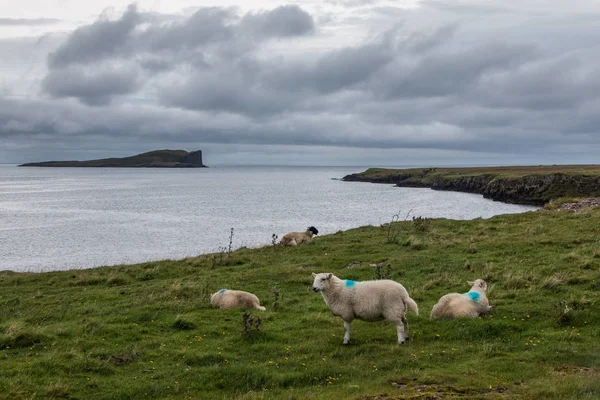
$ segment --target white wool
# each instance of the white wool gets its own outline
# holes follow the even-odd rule
[[[210,296],[210,304],[221,309],[238,308],[252,308],[265,311],[265,307],[260,306],[260,302],[257,296],[251,293],[243,291],[235,290],[222,289]]]
[[[430,315],[430,319],[476,318],[494,308],[490,305],[486,294],[487,286],[486,282],[481,279],[467,283],[472,287],[466,294],[453,293],[447,294],[441,297],[437,304],[433,308]]]
[[[350,324],[354,318],[370,322],[386,320],[396,325],[399,343],[404,343],[408,338],[408,325],[405,315],[407,309],[418,316],[418,306],[409,296],[405,288],[400,284],[391,280],[383,280],[359,282],[348,280],[342,280],[330,273],[314,274],[313,291],[320,291],[325,302],[334,316],[338,316],[344,320],[345,333],[344,344],[348,344],[350,336]]]

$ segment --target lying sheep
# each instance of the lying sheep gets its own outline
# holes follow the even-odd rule
[[[307,232],[291,232],[284,235],[280,241],[280,244],[286,246],[296,246],[303,243],[310,243],[313,236],[318,234],[318,230],[312,226],[307,229]]]
[[[487,285],[485,281],[480,278],[473,282],[467,282],[471,287],[470,291],[464,294],[454,293],[447,294],[441,297],[437,304],[433,308],[430,315],[430,319],[435,319],[472,318],[476,318],[492,309],[494,306],[490,306],[486,295]]]
[[[240,308],[254,308],[263,311],[267,309],[264,307],[260,306],[260,302],[257,296],[251,293],[243,291],[235,290],[222,289],[210,296],[210,304],[221,309]]]
[[[403,344],[408,338],[408,325],[405,315],[406,310],[418,315],[418,306],[409,296],[405,288],[400,284],[391,280],[382,280],[359,282],[348,280],[342,280],[330,273],[313,274],[314,279],[313,286],[313,291],[320,292],[333,315],[341,317],[344,322],[345,333],[343,343],[348,345],[350,337],[350,324],[354,318],[370,322],[386,320],[396,325],[399,344]]]

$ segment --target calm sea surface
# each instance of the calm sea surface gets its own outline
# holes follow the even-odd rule
[[[394,214],[417,216],[459,219],[487,218],[499,214],[526,212],[535,208],[494,202],[479,195],[410,188],[398,188],[388,185],[338,181],[333,179],[365,169],[358,167],[228,167],[201,169],[27,168],[0,164],[0,270],[27,271],[43,271],[73,269],[183,257],[218,251],[220,247],[228,247],[230,230],[234,228],[233,247],[257,247],[270,244],[273,232],[280,237],[288,231],[302,231],[313,224],[323,235],[365,225],[378,225],[390,221]]]

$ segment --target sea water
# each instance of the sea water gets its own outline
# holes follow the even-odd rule
[[[221,167],[197,169],[57,168],[22,167],[3,164],[0,168],[0,270],[27,271],[44,271],[89,268],[100,266],[180,258],[219,251],[228,248],[233,227],[232,248],[265,246],[271,243],[274,233],[279,239],[288,231],[303,231],[309,226],[315,226],[321,235],[366,225],[379,225],[389,222],[396,213],[402,220],[417,216],[459,219],[487,218],[500,214],[525,212],[536,208],[491,201],[479,195],[455,192],[434,191],[426,188],[398,188],[391,185],[341,181],[342,176],[365,170],[360,167]]]

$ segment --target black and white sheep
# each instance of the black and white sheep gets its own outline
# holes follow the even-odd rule
[[[476,318],[494,308],[490,304],[486,295],[487,285],[485,281],[481,279],[476,280],[467,282],[471,287],[470,291],[464,294],[454,293],[447,294],[441,297],[437,304],[433,308],[430,315],[430,319]]]
[[[370,322],[380,321],[385,319],[396,326],[399,344],[403,344],[408,338],[408,324],[405,316],[406,310],[418,315],[418,306],[409,296],[405,288],[400,284],[391,280],[380,280],[359,282],[340,279],[331,273],[313,274],[314,280],[312,288],[316,292],[320,292],[325,302],[330,309],[333,315],[341,317],[344,322],[345,333],[343,343],[348,345],[350,337],[350,324],[354,318]]]
[[[280,241],[280,244],[286,246],[296,246],[303,243],[310,243],[313,236],[318,234],[318,230],[315,227],[311,226],[304,232],[291,232],[284,235]]]

